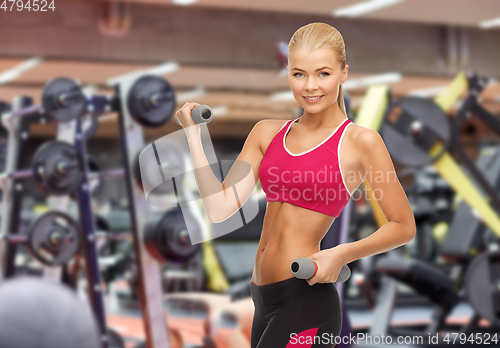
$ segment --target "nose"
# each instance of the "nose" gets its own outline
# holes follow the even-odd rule
[[[312,91],[317,89],[317,84],[315,78],[311,76],[307,78],[305,88],[308,91]]]

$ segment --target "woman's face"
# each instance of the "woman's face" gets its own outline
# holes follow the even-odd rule
[[[288,73],[290,86],[294,96],[300,106],[304,109],[304,113],[315,114],[319,113],[323,111],[331,112],[332,108],[338,108],[337,99],[340,87],[345,81],[348,71],[348,64],[343,71],[334,51],[329,48],[321,48],[312,51],[301,49],[295,49],[290,56],[288,64]],[[308,102],[305,98],[307,96],[321,96],[320,99],[313,103]]]

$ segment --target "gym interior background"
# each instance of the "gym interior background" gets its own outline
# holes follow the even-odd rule
[[[6,113],[14,112],[18,97],[29,97],[33,105],[40,104],[48,83],[62,77],[76,81],[87,95],[118,95],[113,85],[133,76],[156,74],[168,81],[176,95],[175,111],[188,100],[211,106],[214,116],[208,126],[218,160],[235,160],[254,124],[263,119],[294,119],[303,113],[290,91],[286,69],[286,47],[294,31],[311,21],[332,24],[343,34],[350,74],[343,88],[349,100],[349,118],[355,122],[361,114],[381,119],[399,99],[416,98],[432,101],[450,91],[446,108],[440,105],[445,126],[434,131],[443,136],[449,155],[458,166],[446,167],[426,154],[408,132],[400,140],[413,145],[390,147],[390,138],[384,138],[416,216],[418,237],[400,252],[408,267],[392,274],[384,255],[353,262],[351,278],[342,287],[350,332],[407,333],[394,327],[409,326],[422,332],[438,332],[448,324],[454,332],[479,333],[494,328],[499,332],[500,316],[498,230],[493,226],[498,220],[500,209],[494,198],[475,198],[465,205],[470,189],[458,179],[463,172],[482,196],[500,193],[500,121],[500,2],[493,0],[384,0],[292,2],[288,1],[140,0],[46,0],[45,11],[35,9],[36,0],[0,1],[0,101]],[[216,321],[217,301],[205,296],[212,293],[223,305],[249,297],[244,286],[251,274],[265,206],[265,196],[258,184],[260,213],[252,222],[230,237],[205,243],[184,262],[157,262],[169,342],[172,347],[214,347],[221,338],[210,337],[215,325],[233,330],[245,330],[244,325],[227,311]],[[104,239],[96,244],[106,315],[98,327],[102,332],[104,324],[117,335],[108,346],[139,347],[156,335],[139,290],[141,279],[131,238]],[[32,178],[25,178],[21,206],[9,211],[9,221],[20,219],[16,231],[1,230],[3,282],[26,275],[45,277],[47,265],[33,256],[33,247],[19,245],[13,252],[7,234],[28,234],[36,218],[56,207],[72,214],[78,221],[78,196],[58,207]],[[92,197],[92,210],[99,219],[96,231],[123,234],[135,228],[130,216],[130,198],[126,187],[134,186],[123,178],[102,181]],[[97,129],[86,139],[87,155],[95,162],[94,172],[121,168],[132,171],[133,164],[126,168],[120,139],[125,130],[119,126],[123,111],[115,110],[97,118]],[[99,302],[88,293],[88,246],[62,265],[61,283],[73,286],[95,314]],[[360,239],[375,231],[380,222],[371,205],[358,199],[349,211],[344,242]],[[50,119],[45,122],[32,122],[20,156],[28,167],[38,148],[59,136],[58,123]],[[140,126],[143,145],[180,129],[173,117],[155,127]],[[450,277],[441,286],[412,274],[412,270],[434,274],[434,280],[441,278],[425,267],[442,271]],[[3,129],[1,155],[3,171],[8,167],[11,130]],[[400,107],[427,126],[426,132],[432,132],[434,123],[410,104]],[[487,191],[462,155],[464,151],[493,190]],[[452,253],[448,243],[469,238],[460,257]],[[471,294],[476,274],[488,274],[475,286],[489,290]],[[15,253],[15,272],[5,271],[8,254]],[[482,109],[463,110],[470,95]],[[379,302],[381,292],[395,301],[392,306]],[[466,116],[456,128],[450,127],[462,110]],[[340,222],[335,222],[328,234],[340,233]],[[376,98],[379,87],[385,88],[385,97]],[[443,306],[445,296],[458,298]],[[468,229],[451,238],[454,229]],[[166,297],[181,293],[192,297]],[[12,204],[4,195],[3,206]],[[163,346],[149,341],[150,348]],[[374,329],[374,322],[387,324]],[[425,292],[426,287],[441,295]]]

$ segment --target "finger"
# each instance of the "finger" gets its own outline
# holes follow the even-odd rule
[[[315,276],[312,277],[308,279],[307,280],[307,281],[310,286],[314,285],[317,281],[317,277]]]
[[[193,104],[189,106],[191,106],[190,110],[191,108],[191,112],[193,108],[199,105],[202,105],[194,102],[190,103]]]

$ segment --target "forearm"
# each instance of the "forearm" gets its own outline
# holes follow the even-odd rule
[[[369,236],[357,241],[349,243],[340,244],[344,260],[344,264],[347,264],[359,259],[369,256],[383,253],[409,243],[414,237],[414,233],[410,232],[408,228],[405,225],[395,221],[390,221]]]
[[[195,127],[190,127],[185,129],[192,159],[195,177],[197,184],[207,215],[211,221],[217,220],[220,215],[220,210],[224,205],[224,200],[225,196],[222,183],[216,177],[211,168],[203,149],[201,138],[200,130]]]

